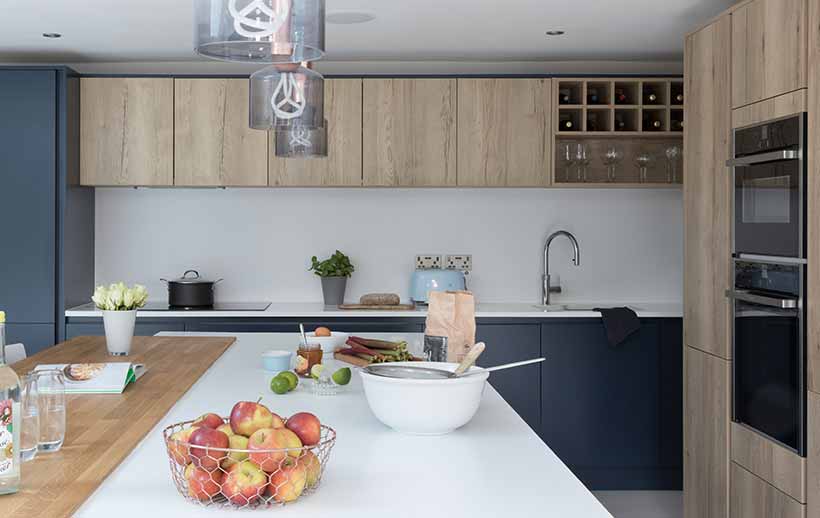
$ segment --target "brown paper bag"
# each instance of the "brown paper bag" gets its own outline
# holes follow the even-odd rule
[[[429,293],[429,305],[426,320],[425,336],[446,337],[447,341],[447,362],[460,362],[469,350],[475,343],[475,302],[472,293],[467,291],[454,291],[438,292],[434,291]]]

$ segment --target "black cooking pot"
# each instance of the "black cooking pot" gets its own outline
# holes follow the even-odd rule
[[[182,307],[209,307],[214,305],[214,285],[223,279],[212,281],[201,278],[200,274],[195,270],[187,270],[182,277],[172,280],[160,279],[167,284],[169,296],[168,300],[169,306]]]

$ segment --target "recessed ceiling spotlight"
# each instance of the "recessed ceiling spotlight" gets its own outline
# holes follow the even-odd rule
[[[45,32],[47,33],[42,33],[42,36],[46,38],[56,39],[57,38],[61,38],[62,34],[61,33],[51,32]]]
[[[375,19],[375,15],[371,12],[350,10],[339,10],[328,13],[326,16],[326,22],[330,24],[346,25],[366,23]]]
[[[547,36],[560,36],[565,34],[565,30],[549,30],[545,32]]]

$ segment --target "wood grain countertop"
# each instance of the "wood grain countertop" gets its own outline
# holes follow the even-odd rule
[[[78,337],[37,354],[12,366],[20,375],[27,373],[39,364],[127,361],[145,364],[148,370],[137,382],[118,395],[67,395],[67,426],[65,442],[59,453],[38,454],[34,460],[22,465],[21,491],[12,495],[0,496],[0,513],[3,517],[42,518],[70,517],[169,410],[233,343],[236,338],[226,337],[135,337],[130,357],[118,359],[107,355],[104,337]]]

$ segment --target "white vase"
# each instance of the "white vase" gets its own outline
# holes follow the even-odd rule
[[[129,311],[103,311],[103,316],[106,339],[106,343],[109,354],[116,356],[126,356],[130,353],[131,343],[134,335],[135,323],[137,310]]]

